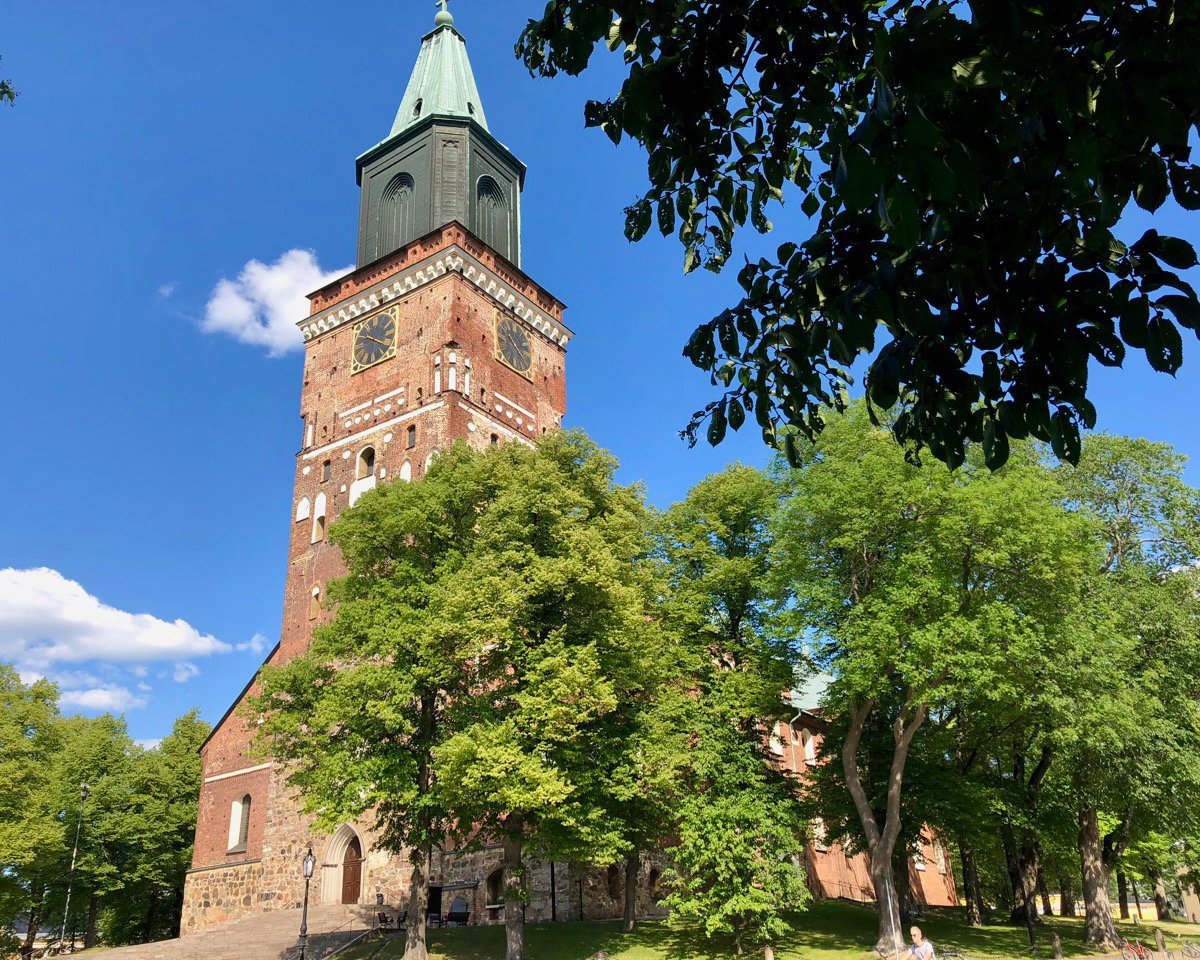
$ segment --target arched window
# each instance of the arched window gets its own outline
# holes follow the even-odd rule
[[[322,470],[322,482],[327,482],[331,476],[331,460],[327,459],[323,461]]]
[[[401,467],[399,476],[401,480],[406,482],[411,481],[412,475],[412,465],[409,460],[405,460]]]
[[[479,181],[477,189],[476,231],[480,239],[507,258],[509,257],[510,226],[510,216],[508,203],[503,190],[495,180],[489,176],[484,176]]]
[[[361,451],[357,459],[355,472],[356,478],[350,486],[348,504],[353,506],[362,494],[376,486],[375,457],[375,449],[369,445]]]
[[[805,729],[801,731],[801,739],[802,743],[804,760],[808,763],[815,763],[817,758],[815,740],[812,734],[809,730]]]
[[[434,360],[434,394],[439,394],[442,390],[441,356],[437,356]]]
[[[406,438],[406,449],[412,449],[416,447],[417,428],[414,424],[407,427]]]
[[[373,447],[368,446],[361,451],[358,458],[356,469],[356,479],[364,479],[374,474],[375,458],[375,452]]]
[[[815,849],[820,852],[825,852],[829,850],[828,833],[826,825],[823,819],[817,818],[812,821],[811,826],[811,832]]]
[[[425,462],[425,469],[427,472],[440,452],[436,449],[431,450],[427,456]]]
[[[308,615],[308,620],[315,620],[319,616],[320,610],[321,589],[320,586],[314,586],[311,591],[309,600]]]
[[[414,120],[420,117],[423,107],[423,98],[418,98],[414,104],[413,113],[413,118]]]
[[[648,891],[652,900],[657,903],[664,899],[664,895],[662,887],[662,874],[658,867],[652,867],[649,872],[648,877]]]
[[[296,506],[295,522],[300,522],[309,519],[311,515],[311,503],[307,497],[303,497]]]
[[[613,899],[621,899],[623,894],[623,886],[620,868],[615,864],[608,866],[606,874],[606,883],[609,896]]]
[[[383,190],[380,202],[379,227],[379,248],[376,254],[383,256],[414,238],[416,209],[415,182],[410,174],[402,172],[391,179]]]
[[[326,522],[326,504],[327,502],[325,493],[323,491],[317,495],[313,509],[313,522],[311,540],[313,544],[324,540],[325,536]]]
[[[231,809],[228,839],[228,853],[244,852],[247,846],[251,805],[251,798],[248,793],[240,799],[232,802]]]
[[[503,904],[505,897],[505,887],[502,868],[497,868],[488,875],[485,886],[486,891],[487,906],[491,907]]]
[[[497,433],[492,433],[490,437],[490,445],[494,446],[498,445],[499,441],[499,437]]]

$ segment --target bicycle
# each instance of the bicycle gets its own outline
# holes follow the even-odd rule
[[[1118,944],[1120,957],[1124,960],[1150,960],[1151,950],[1137,940],[1131,941],[1120,937]]]
[[[1188,958],[1188,960],[1200,960],[1200,944],[1193,942],[1185,941],[1181,938],[1173,934],[1165,934],[1181,945],[1179,950],[1181,957]]]
[[[961,952],[956,948],[951,947],[943,950],[937,953],[938,960],[971,960],[971,958]]]

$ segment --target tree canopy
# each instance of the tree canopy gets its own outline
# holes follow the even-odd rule
[[[57,934],[66,917],[67,934],[81,934],[86,943],[126,944],[177,936],[185,875],[191,863],[201,772],[198,749],[210,730],[194,711],[184,714],[156,747],[146,750],[130,739],[123,719],[112,715],[65,717],[59,712],[57,687],[44,679],[25,684],[11,667],[0,663],[0,780],[6,787],[0,794],[0,941],[19,919],[29,931],[22,946],[28,950],[38,929],[50,928]],[[81,839],[68,913],[66,895],[77,825]],[[81,803],[81,784],[90,789],[85,803]]]
[[[613,483],[614,460],[577,432],[561,432],[542,438],[534,449],[516,443],[479,453],[460,443],[439,457],[421,482],[382,485],[341,516],[329,533],[344,555],[349,574],[329,589],[338,611],[332,623],[317,630],[308,655],[264,673],[260,710],[266,747],[291,764],[292,778],[322,826],[373,813],[385,848],[414,850],[414,897],[424,896],[421,865],[430,847],[451,834],[463,845],[503,842],[509,960],[523,957],[524,852],[552,859],[611,863],[629,850],[624,821],[614,811],[609,775],[620,763],[632,713],[616,706],[636,704],[671,662],[653,618],[654,583],[641,559],[649,553],[648,526],[639,491]],[[424,955],[424,902],[411,902],[408,959]]]
[[[601,44],[622,57],[627,71],[618,92],[587,104],[584,119],[617,142],[628,135],[646,151],[648,188],[627,210],[626,235],[638,241],[654,226],[683,244],[685,270],[723,268],[744,225],[769,232],[772,204],[795,203],[810,221],[789,228],[775,255],[748,262],[738,271],[742,299],[696,328],[684,351],[722,390],[686,428],[692,440],[702,428],[712,444],[753,417],[767,441],[795,459],[797,437],[813,438],[826,424],[825,407],[845,408],[854,360],[868,356],[865,393],[902,442],[954,466],[963,462],[969,442],[980,443],[991,468],[1006,462],[1013,440],[1034,436],[1071,463],[1079,458],[1081,432],[1099,421],[1088,387],[1089,363],[1120,367],[1130,349],[1142,352],[1155,370],[1174,374],[1183,362],[1183,334],[1200,330],[1200,301],[1184,274],[1198,262],[1189,240],[1134,228],[1126,210],[1200,209],[1200,169],[1192,162],[1192,140],[1200,113],[1200,82],[1191,59],[1200,42],[1200,9],[1168,0],[1072,0],[1036,5],[940,0],[721,0],[551,0],[520,36],[516,53],[534,75],[581,74]]]

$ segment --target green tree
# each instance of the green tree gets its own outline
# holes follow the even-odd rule
[[[175,720],[171,733],[152,749],[131,751],[130,786],[126,808],[118,814],[123,826],[125,853],[120,867],[121,885],[119,894],[108,898],[101,923],[105,943],[131,943],[177,936],[182,911],[184,884],[191,862],[202,770],[199,749],[211,730],[194,709]]]
[[[1078,468],[1063,471],[1063,482],[1072,505],[1090,522],[1104,549],[1088,604],[1103,615],[1093,642],[1093,659],[1102,665],[1108,683],[1101,695],[1082,699],[1069,729],[1070,785],[1077,811],[1086,937],[1092,945],[1108,947],[1117,941],[1109,900],[1110,874],[1132,843],[1155,832],[1181,837],[1196,835],[1196,813],[1190,799],[1200,788],[1200,590],[1195,564],[1200,552],[1200,492],[1183,482],[1184,459],[1167,445],[1139,439],[1099,434],[1088,439]]]
[[[0,663],[0,782],[5,786],[0,792],[0,945],[18,917],[23,917],[34,932],[45,918],[45,890],[51,869],[46,852],[62,848],[64,830],[50,801],[50,764],[61,745],[63,730],[56,688],[45,679],[26,685],[10,665]],[[32,947],[32,938],[23,946]]]
[[[614,461],[579,433],[566,432],[544,437],[533,450],[517,443],[479,454],[460,444],[441,456],[422,482],[381,486],[340,518],[330,536],[341,547],[349,573],[329,591],[338,608],[334,622],[317,631],[310,654],[265,674],[259,708],[270,750],[292,763],[292,779],[321,825],[373,812],[385,847],[415,851],[406,958],[424,957],[422,852],[451,833],[462,843],[503,841],[508,960],[524,957],[524,856],[608,862],[625,852],[619,819],[612,814],[607,773],[620,755],[616,709],[650,690],[661,660],[661,632],[653,627],[649,570],[636,562],[648,551],[645,511],[638,491],[613,484]]]
[[[661,518],[658,539],[668,585],[666,606],[683,655],[673,689],[662,696],[654,765],[664,773],[658,785],[676,815],[677,843],[670,849],[672,890],[667,902],[676,920],[702,919],[706,934],[732,934],[739,955],[747,941],[772,954],[772,944],[791,928],[783,912],[801,906],[808,897],[798,866],[804,833],[794,786],[768,754],[769,730],[785,717],[783,696],[795,682],[794,647],[778,616],[787,591],[776,593],[769,575],[774,541],[771,521],[779,504],[780,485],[753,467],[734,466],[699,483]]]
[[[1182,330],[1200,328],[1196,291],[1177,273],[1198,263],[1191,242],[1149,230],[1139,235],[1122,215],[1131,204],[1154,212],[1170,199],[1189,212],[1200,208],[1200,171],[1191,160],[1190,132],[1200,118],[1200,88],[1190,56],[1200,42],[1200,9],[1166,0],[1063,0],[1047,5],[1010,5],[950,0],[852,0],[844,3],[753,0],[551,0],[520,36],[516,53],[534,75],[580,74],[603,42],[627,68],[619,92],[586,105],[585,121],[618,142],[627,135],[646,150],[649,187],[627,210],[626,236],[638,241],[654,226],[683,244],[685,269],[722,269],[744,224],[766,233],[771,204],[796,201],[810,223],[793,226],[775,253],[740,269],[741,300],[695,330],[684,351],[723,390],[688,426],[692,438],[706,420],[713,444],[753,414],[766,441],[795,455],[795,438],[821,432],[827,406],[844,407],[851,363],[869,354],[866,391],[874,406],[897,413],[890,423],[897,437],[954,466],[963,460],[968,442],[981,442],[991,467],[1005,462],[1011,438],[1038,437],[1069,462],[1078,457],[1080,430],[1097,422],[1086,379],[1089,362],[1120,367],[1129,348],[1143,351],[1154,369],[1174,374],[1182,362]]]
[[[913,742],[927,723],[951,724],[963,711],[988,715],[1027,697],[1046,677],[1047,662],[1069,661],[1074,652],[1066,642],[1082,596],[1081,579],[1095,559],[1086,525],[1060,506],[1061,488],[1032,455],[1022,453],[1004,470],[993,474],[975,460],[954,474],[940,464],[909,463],[889,431],[873,426],[861,405],[831,421],[803,465],[786,475],[790,493],[778,528],[779,576],[795,590],[797,618],[816,635],[817,657],[835,676],[826,707],[844,726],[840,772],[852,800],[870,859],[879,912],[878,950],[889,955],[903,946],[893,858],[902,839],[906,767]],[[881,757],[872,758],[863,739],[873,722],[890,732],[891,744]]]

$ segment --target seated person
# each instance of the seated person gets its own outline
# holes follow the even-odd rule
[[[921,928],[914,926],[910,928],[911,945],[908,949],[906,955],[909,960],[937,960],[933,944],[924,938]]]

